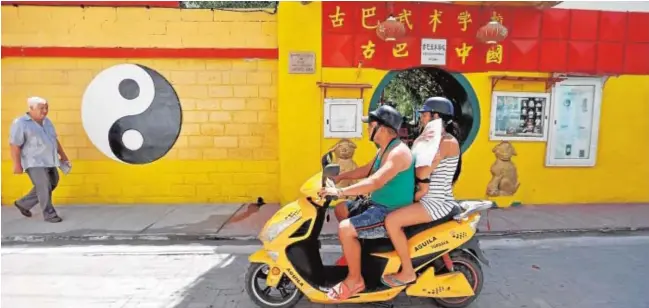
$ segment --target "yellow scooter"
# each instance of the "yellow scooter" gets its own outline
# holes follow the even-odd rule
[[[258,237],[263,243],[263,248],[249,256],[250,265],[245,277],[245,288],[252,301],[260,307],[269,308],[286,308],[295,306],[304,295],[312,302],[326,304],[361,303],[374,303],[380,306],[392,307],[387,303],[404,291],[408,296],[432,298],[439,306],[453,308],[467,306],[476,299],[481,291],[484,279],[481,264],[489,265],[479,246],[478,239],[474,237],[482,212],[494,206],[491,201],[461,201],[461,207],[451,219],[412,226],[405,229],[409,244],[412,261],[418,277],[413,284],[391,288],[380,283],[382,276],[399,271],[401,263],[389,239],[361,240],[362,251],[361,255],[362,273],[366,286],[366,290],[342,302],[329,299],[327,293],[331,287],[345,278],[347,274],[347,267],[338,265],[323,265],[320,253],[321,244],[318,238],[322,230],[328,208],[335,199],[330,197],[318,201],[317,192],[326,185],[328,179],[340,173],[340,167],[336,165],[327,165],[322,172],[312,177],[300,189],[305,196],[283,207],[269,219]]]

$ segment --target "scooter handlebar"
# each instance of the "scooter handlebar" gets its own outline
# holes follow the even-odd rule
[[[339,199],[338,196],[326,196],[325,199],[326,199],[325,204],[327,204],[327,206],[333,201],[335,201]]]
[[[336,200],[339,198],[336,196],[325,196],[324,198],[325,202],[321,205],[316,202],[312,197],[307,197],[307,199],[311,205],[312,204],[314,207],[318,208],[321,207],[328,208],[331,202]]]
[[[323,188],[327,187],[332,188],[337,187],[331,177],[337,176],[340,172],[340,166],[336,164],[328,164],[323,167],[323,171],[321,175],[321,187]],[[323,207],[328,208],[331,202],[336,200],[339,198],[336,196],[324,196],[325,202],[321,205],[317,203],[310,197],[307,198],[310,203],[315,207]],[[317,198],[320,199],[320,197]]]

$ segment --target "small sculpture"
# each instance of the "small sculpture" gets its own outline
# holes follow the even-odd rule
[[[347,139],[341,139],[330,151],[334,153],[335,159],[334,157],[333,163],[340,165],[340,173],[346,172],[354,170],[358,167],[353,158],[355,151],[357,147],[351,140]],[[336,185],[339,187],[345,187],[353,184],[358,181],[350,180],[343,180]]]
[[[496,155],[496,160],[490,170],[492,175],[492,179],[487,186],[487,196],[510,196],[515,194],[521,184],[518,182],[516,165],[511,161],[513,156],[516,156],[517,154],[513,146],[508,141],[503,141],[494,147],[492,152]]]

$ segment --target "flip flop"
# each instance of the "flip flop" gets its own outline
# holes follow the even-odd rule
[[[405,286],[413,284],[416,280],[416,278],[413,280],[409,282],[404,282],[396,278],[394,274],[391,274],[384,276],[381,278],[381,282],[385,285],[391,288],[395,288],[403,286]],[[392,283],[388,283],[388,279],[390,282]]]
[[[365,290],[365,284],[363,283],[357,284],[353,290],[350,290],[348,286],[343,281],[331,288],[327,296],[332,300],[343,301]]]

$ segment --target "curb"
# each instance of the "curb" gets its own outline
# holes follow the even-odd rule
[[[223,241],[258,242],[257,235],[227,236],[223,236],[216,234],[118,234],[96,235],[69,235],[47,234],[40,234],[36,235],[26,235],[2,236],[1,244],[40,243],[60,241],[86,242],[148,241],[152,242],[175,241],[195,242],[198,241]],[[536,236],[577,236],[589,234],[598,234],[602,235],[626,233],[632,233],[649,232],[649,227],[641,227],[637,228],[625,227],[619,228],[607,228],[573,229],[534,230],[498,231],[479,232],[476,236],[487,238],[498,238]],[[333,234],[320,235],[320,240],[337,240],[337,235]]]

